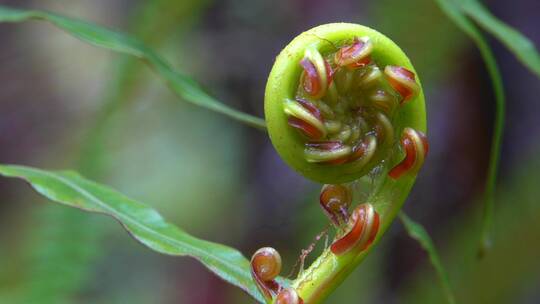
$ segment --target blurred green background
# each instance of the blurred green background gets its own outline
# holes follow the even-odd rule
[[[493,119],[494,99],[482,60],[471,42],[450,23],[432,0],[345,0],[333,1],[311,0],[159,0],[139,1],[117,0],[78,0],[4,1],[0,4],[49,10],[88,20],[133,34],[157,50],[178,68],[197,79],[213,95],[246,112],[262,116],[264,86],[275,56],[295,35],[318,24],[340,21],[360,23],[378,29],[396,41],[412,59],[426,90],[431,152],[404,209],[428,229],[438,248],[459,303],[540,303],[540,164],[539,81],[499,44],[491,41],[501,67],[508,99],[507,119],[497,199],[493,249],[483,261],[476,258],[480,226],[481,196],[485,179]],[[319,186],[295,174],[280,160],[265,134],[209,111],[178,101],[161,81],[140,62],[86,45],[49,25],[34,23],[0,25],[0,162],[23,164],[50,169],[72,168],[158,209],[166,218],[196,236],[239,248],[247,256],[265,244],[277,248],[285,259],[284,274],[289,272],[301,252],[327,224],[317,202]],[[0,183],[0,304],[61,303],[254,303],[248,296],[212,275],[193,259],[161,256],[136,243],[113,220],[48,203],[19,182],[2,179]],[[385,236],[382,243],[332,296],[327,303],[444,303],[444,297],[424,251],[406,233],[397,221]],[[540,45],[540,3],[536,0],[505,1],[499,0],[487,2],[492,12]]]

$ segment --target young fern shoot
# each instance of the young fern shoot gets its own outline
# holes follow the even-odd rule
[[[288,286],[281,286],[273,280],[265,281],[254,270],[253,275],[268,303],[320,303],[351,272],[383,234],[401,207],[428,152],[428,142],[425,133],[425,114],[423,93],[415,71],[408,58],[390,39],[374,30],[357,24],[336,23],[316,27],[295,38],[278,56],[268,80],[265,97],[265,114],[270,138],[280,156],[295,170],[307,178],[324,184],[320,196],[320,206],[336,230],[334,239],[321,255]],[[367,178],[376,181],[361,202],[355,196],[358,187],[368,188],[361,182]],[[252,263],[254,269],[259,255],[269,249],[261,249],[255,253]]]

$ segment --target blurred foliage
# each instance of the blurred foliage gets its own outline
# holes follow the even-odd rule
[[[494,245],[490,253],[479,261],[477,253],[477,236],[481,228],[479,220],[481,211],[473,207],[462,217],[454,219],[446,228],[441,238],[449,240],[443,249],[443,260],[446,265],[453,265],[447,269],[456,291],[458,303],[487,303],[496,304],[509,303],[534,303],[534,296],[540,280],[540,262],[538,258],[540,234],[540,206],[538,202],[540,190],[536,183],[540,177],[540,160],[536,154],[533,158],[525,160],[512,173],[509,183],[501,186],[497,192],[497,198],[500,203],[494,218]],[[425,265],[416,275],[414,280],[410,280],[401,290],[407,303],[436,303],[442,296]],[[528,293],[531,297],[528,302]]]
[[[1,274],[5,276],[0,293],[0,302],[5,303],[69,303],[73,301],[73,294],[88,282],[91,271],[92,262],[99,256],[99,240],[102,232],[100,222],[96,218],[87,216],[76,211],[56,206],[49,207],[39,206],[31,215],[33,229],[28,231],[22,247],[10,252],[9,260],[12,262],[6,266]]]
[[[466,43],[465,37],[459,33],[454,24],[433,4],[433,0],[411,0],[407,1],[381,0],[372,5],[370,18],[374,28],[376,28],[393,39],[408,55],[414,63],[420,78],[425,86],[429,89],[433,84],[444,80],[445,75],[457,72],[455,62]],[[436,98],[428,102],[438,102]],[[413,7],[414,15],[410,12]],[[418,18],[412,16],[423,16]]]
[[[123,54],[136,57],[151,67],[167,84],[173,92],[184,101],[200,106],[237,120],[258,129],[265,130],[265,124],[263,119],[234,109],[224,104],[204,91],[200,85],[192,78],[182,72],[177,71],[168,61],[135,37],[97,25],[97,24],[44,11],[34,10],[23,10],[0,6],[0,17],[3,22],[22,22],[32,20],[47,21],[77,38],[90,44]]]
[[[456,303],[449,281],[448,276],[444,267],[440,260],[439,255],[431,238],[423,226],[415,222],[409,217],[405,213],[401,212],[399,216],[409,236],[417,241],[427,253],[430,259],[431,264],[433,265],[437,273],[440,284],[448,303],[451,304]]]
[[[489,161],[484,193],[484,214],[482,220],[483,229],[480,234],[479,254],[484,256],[491,246],[491,234],[495,200],[495,193],[498,175],[498,170],[502,145],[506,106],[506,100],[502,77],[499,67],[494,54],[489,44],[480,31],[471,20],[469,20],[466,16],[453,1],[443,0],[436,0],[442,10],[447,16],[451,20],[466,34],[472,39],[478,48],[486,66],[488,74],[489,74],[495,97],[495,115]]]
[[[146,68],[139,60],[128,56],[119,56],[111,69],[113,76],[104,96],[101,109],[97,115],[93,126],[89,129],[89,133],[84,141],[80,158],[80,169],[86,174],[95,176],[94,172],[100,172],[103,165],[100,161],[105,151],[104,143],[112,116],[122,108],[123,104],[128,102],[134,98],[136,93],[145,88],[147,79],[142,77]],[[135,8],[132,15],[128,31],[147,45],[157,48],[162,48],[164,44],[174,36],[183,35],[198,19],[200,14],[208,4],[209,1],[187,1],[153,0],[144,2]]]
[[[8,165],[0,165],[0,173],[6,177],[19,178],[26,181],[40,194],[52,201],[86,211],[101,214],[108,215],[121,223],[130,235],[149,248],[163,254],[179,256],[190,256],[200,261],[211,271],[226,281],[241,288],[261,302],[263,301],[255,284],[252,279],[249,262],[238,250],[224,245],[199,239],[191,235],[166,221],[155,209],[122,194],[109,187],[101,185],[85,178],[73,171],[46,171],[24,166]],[[71,267],[60,262],[61,267]],[[55,264],[46,264],[46,268]],[[37,301],[37,297],[29,302]],[[95,229],[87,232],[94,233]]]
[[[11,277],[8,289],[0,293],[0,302],[41,303],[69,303],[85,285],[93,274],[93,268],[97,260],[103,253],[100,245],[104,233],[102,220],[95,217],[89,217],[85,214],[57,206],[41,206],[32,214],[35,230],[31,230],[26,237],[27,244],[21,249],[23,253],[17,265],[25,265],[23,272]],[[139,77],[141,64],[136,60],[129,58],[119,61],[118,67],[112,69],[116,75],[103,106],[103,110],[97,116],[95,125],[87,136],[80,158],[80,169],[93,177],[103,174],[103,168],[100,159],[105,152],[103,145],[105,135],[112,131],[109,127],[113,114],[118,111],[123,103],[133,98],[133,89],[143,80]],[[136,9],[131,21],[134,34],[144,41],[158,47],[169,37],[182,31],[196,20],[196,12],[203,9],[207,3],[200,1],[171,1],[157,0],[143,3]],[[2,300],[5,293],[8,298]],[[12,278],[19,278],[15,283]]]
[[[495,17],[488,9],[477,0],[457,0],[458,3],[463,11],[481,26],[482,28],[490,33],[494,36],[510,50],[520,60],[522,64],[535,74],[540,77],[540,55],[532,42],[518,31]]]

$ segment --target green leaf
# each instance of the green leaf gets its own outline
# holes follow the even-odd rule
[[[493,86],[496,104],[493,135],[484,196],[484,211],[480,249],[479,254],[483,255],[490,246],[490,232],[492,227],[494,203],[494,195],[496,184],[504,126],[505,112],[505,96],[502,79],[496,60],[488,44],[482,34],[473,23],[469,20],[455,3],[451,0],[435,0],[443,12],[465,33],[472,39],[478,48],[485,63]]]
[[[175,226],[165,221],[157,211],[141,203],[131,199],[109,188],[88,180],[73,171],[55,172],[50,172],[22,166],[8,165],[0,165],[0,174],[9,177],[14,177],[26,180],[39,193],[55,202],[87,211],[109,215],[119,221],[130,234],[140,242],[151,249],[164,254],[179,256],[190,256],[197,259],[213,272],[226,281],[241,288],[259,301],[264,302],[251,277],[249,261],[238,251],[232,248],[193,237]]]
[[[55,14],[42,11],[30,10],[21,10],[0,6],[0,22],[20,22],[34,19],[47,21],[77,38],[93,45],[136,57],[140,59],[146,63],[165,80],[171,89],[180,97],[194,104],[220,113],[259,129],[265,130],[265,123],[263,119],[238,111],[227,106],[222,103],[202,90],[199,84],[189,77],[179,72],[175,71],[171,65],[154,51],[146,46],[140,41],[127,35],[104,28],[94,24],[71,18]]]
[[[113,226],[102,224],[108,219],[87,214],[61,205],[40,204],[32,208],[28,221],[32,223],[32,229],[27,229],[14,248],[10,248],[9,255],[5,257],[12,267],[0,266],[0,281],[4,278],[10,278],[4,284],[0,282],[0,303],[20,303],[63,304],[72,303],[79,294],[84,293],[86,287],[96,275],[96,264],[103,260],[108,251],[103,240]],[[110,136],[113,124],[118,120],[118,113],[126,109],[125,105],[146,88],[148,77],[143,73],[147,66],[143,64],[134,56],[119,56],[108,69],[110,74],[104,96],[97,96],[96,101],[102,105],[83,138],[77,167],[78,171],[91,178],[102,176],[107,167],[107,161],[105,144]],[[138,3],[129,15],[126,30],[152,48],[159,50],[164,43],[173,36],[178,40],[196,22],[210,1],[192,0],[150,0]],[[147,284],[148,290],[130,293],[131,300],[119,301],[123,303],[147,303],[152,302],[140,294],[151,294],[157,291]],[[103,290],[98,298],[111,300],[111,295]],[[160,13],[167,8],[167,14]],[[160,282],[153,282],[153,287]],[[70,50],[63,50],[64,54]]]
[[[405,227],[409,236],[419,242],[422,247],[427,253],[430,259],[431,263],[434,267],[437,273],[441,286],[444,291],[448,303],[452,304],[456,303],[455,298],[452,292],[447,273],[442,264],[440,260],[439,256],[431,239],[429,235],[423,226],[415,222],[407,216],[404,212],[400,212],[399,216]]]
[[[477,0],[457,0],[460,7],[466,14],[476,22],[485,30],[490,33],[506,46],[522,63],[525,66],[538,76],[540,77],[540,55],[532,42],[518,31],[503,22],[492,15],[486,7]]]

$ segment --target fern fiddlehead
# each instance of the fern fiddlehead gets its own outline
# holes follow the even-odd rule
[[[323,300],[362,260],[388,227],[401,207],[428,152],[424,98],[420,83],[413,66],[400,48],[387,37],[372,29],[356,24],[336,23],[319,26],[299,35],[280,53],[269,76],[265,96],[265,114],[270,138],[278,153],[288,165],[307,178],[324,184],[320,197],[321,207],[335,228],[335,236],[332,242],[315,261],[287,286],[272,280],[272,284],[258,283],[268,303],[317,303]],[[253,272],[256,281],[261,279]],[[353,211],[348,210],[354,205]]]

